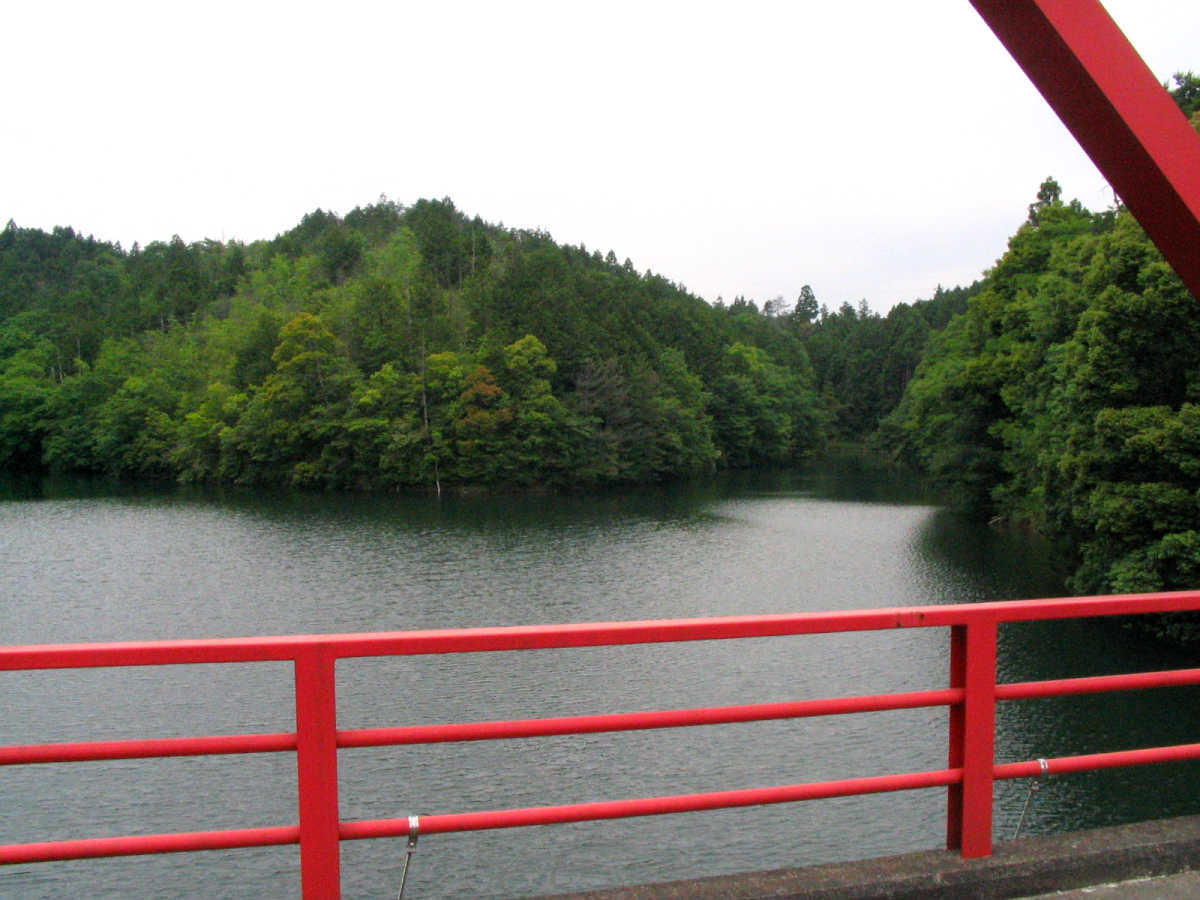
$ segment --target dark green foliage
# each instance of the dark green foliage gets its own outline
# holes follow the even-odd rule
[[[844,302],[832,313],[805,287],[793,306],[782,298],[710,306],[667,279],[581,247],[559,246],[545,233],[509,231],[464,217],[448,199],[401,207],[384,199],[341,218],[318,209],[277,239],[250,245],[171,241],[129,251],[60,228],[49,234],[9,224],[0,235],[0,466],[7,470],[103,471],[140,477],[353,489],[441,488],[453,484],[550,485],[629,483],[702,473],[714,468],[792,462],[834,440],[871,441],[900,461],[923,468],[980,514],[1024,521],[1057,538],[1074,567],[1069,587],[1082,593],[1195,587],[1200,573],[1200,317],[1194,300],[1125,211],[1089,212],[1047,178],[1006,251],[983,281],[896,306],[885,316]],[[1175,99],[1195,110],[1199,80],[1178,75]],[[1192,635],[1191,620],[1164,620],[1155,627],[1175,639]]]
[[[361,234],[341,225],[336,225],[325,230],[315,242],[315,249],[324,274],[330,282],[340,285],[352,274],[356,271],[362,259],[366,244],[366,240]]]
[[[844,302],[835,313],[821,306],[817,320],[810,325],[804,313],[793,312],[790,319],[801,335],[814,371],[816,385],[831,422],[834,437],[861,443],[876,431],[886,416],[895,408],[923,356],[933,334],[943,328],[955,314],[966,309],[967,301],[983,287],[978,283],[967,288],[960,287],[946,292],[939,285],[932,299],[896,304],[884,318],[861,303],[858,309]],[[810,290],[807,297],[802,293],[800,302],[807,311],[817,307]]]
[[[1172,96],[1183,112],[1190,119],[1200,111],[1200,77],[1190,71],[1186,73],[1179,72],[1174,74],[1173,79],[1175,86],[1171,91]]]
[[[895,454],[930,471],[983,513],[1026,521],[1056,538],[1075,565],[1068,585],[1077,592],[1131,592],[1195,587],[1200,573],[1200,379],[1200,315],[1196,303],[1127,212],[1089,213],[1076,202],[1064,204],[1053,180],[1044,183],[1030,215],[967,308],[931,344],[897,411],[886,422],[880,434]],[[1179,638],[1200,634],[1189,619],[1156,625],[1158,632]]]
[[[5,359],[0,370],[0,466],[10,471],[30,471],[40,468],[42,444],[48,424],[49,408],[59,385],[49,376],[57,352],[47,340],[36,341],[29,335],[24,335],[25,346],[17,348]]]
[[[312,251],[318,241],[328,229],[335,228],[340,224],[336,215],[318,208],[311,213],[306,214],[298,225],[284,234],[277,236],[270,244],[270,253],[281,253],[293,258]]]
[[[771,461],[791,460],[813,448],[817,438],[820,420],[814,395],[801,375],[773,363],[767,351],[738,341],[726,350],[721,376],[715,381],[712,411],[718,444],[728,464],[736,467]]]
[[[54,345],[53,357],[48,363],[59,376],[75,369],[77,360],[90,361],[94,358],[106,329],[127,324],[124,320],[136,300],[121,248],[78,235],[70,228],[56,228],[50,235],[35,229],[18,228],[11,220],[0,235],[0,327],[16,326]]]
[[[404,209],[399,205],[389,200],[382,195],[376,203],[365,207],[357,207],[346,215],[344,222],[345,226],[363,237],[367,244],[373,246],[384,242],[401,226]]]
[[[440,201],[420,200],[404,214],[403,222],[415,235],[425,263],[437,282],[442,287],[460,286],[465,277],[473,270],[471,230],[462,228],[462,218],[452,202],[447,198]]]
[[[1045,180],[1039,188],[1035,202],[1029,205],[1027,223],[1035,227],[1040,224],[1041,215],[1044,210],[1058,206],[1061,201],[1061,187],[1055,179],[1051,177]]]
[[[477,483],[511,485],[628,483],[696,474],[721,466],[792,461],[820,444],[822,422],[800,333],[756,312],[734,319],[664,279],[579,248],[559,246],[546,234],[506,231],[463,216],[449,200],[421,201],[408,209],[383,199],[344,217],[316,209],[283,236],[249,245],[173,240],[126,252],[62,228],[50,235],[9,225],[0,237],[0,465],[9,470],[80,470],[191,481],[370,489]]]
[[[282,317],[268,309],[260,307],[255,317],[247,316],[247,320],[253,324],[238,338],[234,350],[234,359],[229,375],[232,384],[243,390],[264,381],[273,370],[273,354],[278,343]]]

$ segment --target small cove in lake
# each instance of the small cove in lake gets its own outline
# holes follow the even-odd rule
[[[5,644],[390,630],[845,609],[1045,596],[1063,593],[1051,551],[1033,535],[993,531],[959,517],[894,475],[845,466],[731,475],[709,480],[595,495],[424,497],[239,493],[48,483],[0,495],[0,620]],[[813,720],[427,747],[345,750],[340,754],[342,818],[358,819],[738,788],[942,767],[945,763],[945,711],[921,710]],[[948,666],[946,633],[924,629],[892,633],[340,663],[339,725],[345,728],[749,703],[943,687]],[[944,834],[944,793],[922,791],[760,808],[422,839],[406,894],[421,898],[517,896],[812,863],[936,847]],[[0,778],[0,842],[295,823],[294,758],[287,753],[243,756],[19,767]],[[260,665],[0,674],[0,744],[292,730],[289,667]],[[0,895],[48,899],[85,887],[94,898],[295,896],[299,886],[296,848],[277,848],[0,868]],[[1200,715],[1192,688],[1001,705],[997,757],[1000,761],[1198,740]],[[1184,764],[1052,778],[1032,800],[1026,834],[1200,812],[1200,773]],[[1070,622],[1001,630],[1001,680],[1048,678],[1195,664],[1184,654],[1151,646],[1103,624]],[[404,848],[399,839],[342,844],[345,897],[394,895]],[[1010,838],[1027,792],[1024,781],[997,785],[996,839]]]

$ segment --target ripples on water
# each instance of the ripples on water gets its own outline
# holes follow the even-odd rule
[[[1027,536],[984,531],[944,511],[911,487],[859,471],[821,470],[736,477],[616,495],[441,499],[307,495],[274,496],[44,487],[0,501],[0,589],[4,643],[208,637],[683,617],[973,601],[1060,593],[1049,549]],[[909,711],[827,719],[426,747],[345,750],[340,755],[342,817],[355,819],[728,789],[940,767],[945,764],[945,711]],[[748,703],[942,687],[947,667],[944,632],[908,630],[874,634],[344,662],[338,665],[340,728]],[[421,839],[407,891],[417,898],[517,896],[871,856],[937,846],[944,829],[942,792],[922,791],[750,809]],[[0,842],[279,824],[296,822],[294,756],[266,755],[15,767],[0,782]],[[292,730],[291,681],[286,664],[3,674],[0,743]],[[0,870],[0,895],[50,899],[85,887],[91,898],[295,896],[298,851],[282,848],[24,866]],[[1131,699],[1001,707],[1000,759],[1087,751],[1133,721],[1139,743],[1195,740],[1193,692],[1167,692],[1162,714],[1134,713]],[[1058,779],[1040,793],[1026,828],[1033,832],[1196,810],[1193,767]],[[1097,626],[1070,624],[1002,632],[1002,678],[1049,677],[1163,664],[1129,639]],[[343,843],[344,896],[388,896],[398,885],[403,839]],[[998,786],[997,838],[1007,837],[1024,798],[1024,784]]]

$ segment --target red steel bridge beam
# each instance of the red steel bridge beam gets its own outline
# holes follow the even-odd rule
[[[1200,298],[1200,135],[1195,131],[1098,0],[970,0],[1123,201],[1195,297]]]

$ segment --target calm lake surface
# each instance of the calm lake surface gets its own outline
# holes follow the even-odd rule
[[[962,520],[894,476],[832,466],[601,495],[431,498],[218,493],[45,483],[0,489],[0,644],[344,632],[763,613],[978,601],[1062,594],[1050,549],[1030,535],[992,531]],[[364,819],[732,789],[944,767],[947,712],[926,710],[796,721],[426,747],[342,750],[340,757],[341,816]],[[945,687],[949,636],[943,629],[884,633],[339,663],[339,727],[351,728],[749,703]],[[406,898],[511,897],[832,861],[938,847],[944,836],[944,791],[930,790],[716,812],[422,838],[411,869]],[[0,843],[288,824],[296,822],[294,754],[16,766],[0,773]],[[287,664],[0,673],[0,744],[294,730],[291,673]],[[0,868],[0,896],[27,898],[250,898],[299,896],[298,850],[285,847]],[[1004,761],[1200,740],[1200,705],[1192,688],[1001,705],[996,758]],[[1190,763],[1049,778],[1031,802],[1023,832],[1044,833],[1200,811],[1200,769]],[[1152,647],[1108,625],[1069,622],[1001,629],[1001,680],[1049,678],[1197,664],[1194,658]],[[405,844],[396,839],[342,843],[344,897],[395,897]],[[1029,789],[1024,781],[997,784],[996,839],[1012,837]]]

